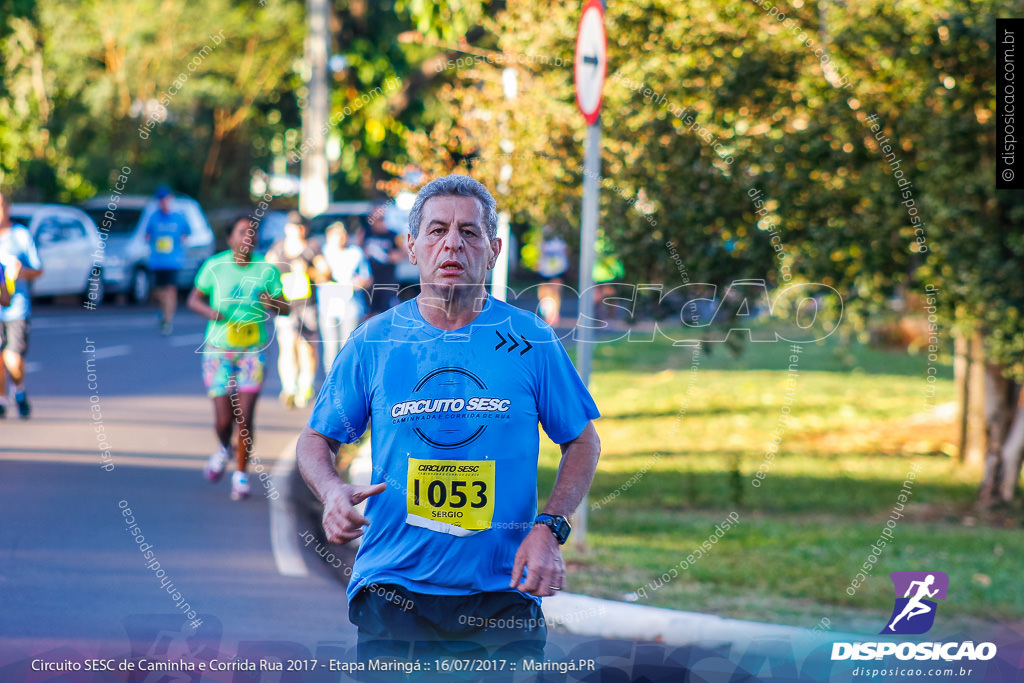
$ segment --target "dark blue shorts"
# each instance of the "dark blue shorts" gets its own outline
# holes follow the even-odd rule
[[[175,269],[159,269],[153,271],[153,286],[157,288],[176,286],[179,270]]]
[[[436,595],[417,593],[393,584],[372,584],[360,590],[350,603],[349,616],[358,629],[358,659],[362,661],[390,657],[413,661],[418,658],[432,663],[435,658],[494,659],[518,660],[543,658],[547,632],[541,607],[536,601],[516,591],[484,592],[463,596]]]

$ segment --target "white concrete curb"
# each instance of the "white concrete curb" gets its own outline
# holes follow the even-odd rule
[[[792,639],[798,636],[805,638],[814,636],[833,637],[837,634],[789,626],[785,626],[723,618],[711,615],[620,602],[569,593],[543,598],[543,609],[546,621],[572,633],[618,639],[658,642],[671,645],[690,645],[700,642],[719,641],[736,642],[768,637]]]

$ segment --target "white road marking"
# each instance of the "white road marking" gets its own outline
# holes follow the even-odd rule
[[[116,345],[118,346],[104,347],[96,350],[93,356],[97,359],[111,358],[129,355],[133,352],[133,348],[128,345]]]
[[[188,335],[174,336],[170,338],[170,343],[172,347],[190,346],[199,347],[203,342],[206,336],[202,333]]]
[[[348,472],[350,482],[354,484],[369,486],[372,481],[373,467],[371,438],[366,438],[360,446],[355,457],[350,465]],[[365,514],[367,501],[365,500],[356,505],[356,510],[361,514]],[[362,536],[350,542],[354,548],[358,549],[361,544]]]
[[[32,330],[43,329],[53,330],[57,332],[75,332],[99,329],[126,328],[149,328],[156,329],[155,318],[151,312],[142,319],[137,317],[84,315],[80,316],[32,316]]]
[[[305,577],[309,574],[297,542],[298,534],[294,507],[289,495],[285,494],[269,501],[270,515],[270,531],[272,551],[279,572],[282,576],[297,577]],[[297,436],[283,450],[272,471],[272,478],[279,491],[287,489],[291,471],[294,465],[294,455],[297,442]]]
[[[115,454],[115,467],[126,466],[152,468],[154,467],[202,471],[205,463],[205,458],[172,457],[163,455],[127,455]],[[10,461],[36,463],[42,462],[98,465],[102,464],[98,452],[94,454],[74,453],[48,453],[27,452],[23,453],[0,453],[0,461]]]

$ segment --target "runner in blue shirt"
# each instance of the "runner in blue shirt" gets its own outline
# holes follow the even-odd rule
[[[10,197],[8,191],[0,190],[0,261],[3,265],[4,277],[7,289],[11,293],[9,305],[0,309],[0,389],[0,418],[6,417],[7,407],[7,389],[6,374],[10,376],[20,417],[24,419],[30,418],[31,410],[25,387],[25,359],[28,352],[31,308],[31,301],[28,283],[42,275],[43,267],[33,239],[28,229],[12,222],[10,218]]]
[[[162,186],[157,189],[155,196],[159,203],[159,209],[150,215],[145,231],[145,236],[150,248],[148,267],[153,272],[154,287],[161,309],[159,325],[162,334],[170,334],[173,329],[173,319],[177,305],[177,280],[179,272],[184,266],[185,256],[185,240],[191,233],[190,226],[182,214],[172,209],[173,196],[169,188]]]
[[[415,656],[483,656],[542,657],[546,633],[539,599],[564,587],[565,570],[559,547],[569,535],[568,518],[589,489],[601,449],[592,422],[600,413],[550,327],[533,314],[488,297],[484,282],[501,249],[494,198],[480,182],[455,174],[432,181],[420,191],[410,215],[409,258],[420,269],[421,294],[360,326],[342,349],[317,400],[297,449],[300,472],[325,506],[323,521],[328,541],[343,543],[363,536],[349,582],[350,618],[358,627],[360,659],[408,655],[410,642]],[[352,486],[338,477],[332,460],[340,445],[359,438],[370,423],[373,469],[371,486]],[[555,484],[543,515],[537,515],[538,423],[564,453]],[[366,499],[365,515],[353,507]]]

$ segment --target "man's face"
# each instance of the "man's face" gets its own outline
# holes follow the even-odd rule
[[[301,223],[294,223],[288,222],[285,227],[285,237],[291,240],[305,241],[307,233],[306,226]]]
[[[336,248],[340,249],[345,247],[348,237],[347,233],[344,229],[332,228],[327,231],[326,236],[327,242]]]
[[[416,239],[410,237],[407,245],[410,261],[419,268],[421,284],[450,285],[480,285],[484,283],[487,271],[492,268],[501,248],[501,239],[488,239],[485,226],[485,216],[482,204],[476,198],[461,196],[437,196],[430,199],[424,204],[422,218]]]
[[[172,197],[167,196],[158,200],[158,202],[160,209],[163,213],[170,213],[172,205]]]
[[[228,245],[231,250],[237,254],[246,257],[250,256],[256,237],[256,231],[250,224],[248,220],[243,219],[235,223],[228,237]]]
[[[5,196],[0,194],[0,226],[4,226],[8,223],[10,216],[10,200]]]

